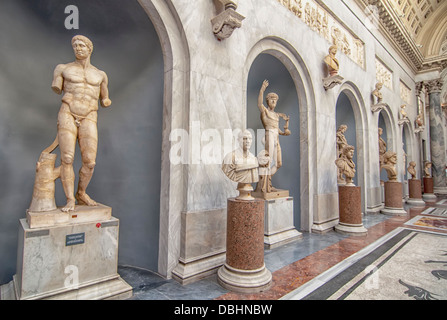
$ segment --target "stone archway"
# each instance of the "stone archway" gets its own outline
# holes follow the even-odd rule
[[[244,96],[244,105],[247,106],[247,86],[249,71],[255,59],[262,53],[270,54],[282,62],[290,74],[294,83],[298,97],[300,118],[300,138],[299,147],[301,160],[300,173],[300,181],[298,185],[301,191],[300,206],[300,225],[302,230],[306,231],[310,231],[313,223],[313,189],[315,188],[314,175],[308,168],[316,167],[316,148],[311,147],[316,143],[310,139],[315,139],[316,122],[315,113],[310,110],[311,106],[315,106],[315,101],[313,88],[309,73],[303,61],[298,53],[289,43],[282,39],[274,37],[269,37],[261,40],[252,47],[247,57],[243,72]],[[246,118],[243,122],[246,123]]]
[[[170,1],[156,0],[138,0],[152,22],[159,36],[164,58],[164,89],[163,118],[161,176],[160,207],[159,255],[158,264],[158,273],[170,279],[171,273],[177,264],[180,253],[181,213],[185,205],[182,179],[185,179],[185,166],[181,164],[172,164],[169,155],[171,144],[169,137],[172,130],[177,129],[187,130],[188,125],[189,103],[189,53],[188,45],[176,12]]]
[[[359,89],[351,82],[347,81],[340,87],[337,102],[344,95],[348,100],[353,112],[353,116],[355,123],[355,128],[348,128],[348,130],[355,130],[355,134],[353,136],[355,137],[356,159],[356,171],[357,185],[361,187],[362,201],[362,211],[366,212],[367,208],[366,201],[367,197],[368,177],[366,173],[369,166],[369,162],[367,152],[369,150],[368,127],[365,104]]]

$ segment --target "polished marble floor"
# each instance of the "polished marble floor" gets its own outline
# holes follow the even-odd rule
[[[430,207],[447,208],[447,202],[438,197],[437,202],[427,203],[427,207],[411,207],[403,205],[408,214],[404,216],[389,216],[381,214],[364,214],[363,224],[368,230],[368,236],[352,237],[340,234],[334,231],[330,231],[324,234],[308,233],[303,233],[303,238],[296,241],[271,250],[265,250],[265,265],[272,272],[273,278],[272,287],[267,291],[256,294],[239,294],[226,290],[218,284],[216,275],[210,276],[194,283],[183,286],[174,280],[167,280],[150,271],[127,266],[119,266],[119,273],[124,280],[133,287],[134,293],[132,300],[277,300],[301,286],[368,245],[414,218]]]

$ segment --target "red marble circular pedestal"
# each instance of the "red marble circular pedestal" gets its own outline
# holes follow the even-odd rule
[[[428,178],[424,177],[423,179],[424,187],[424,193],[433,194],[434,192],[434,187],[433,178]]]
[[[419,206],[425,206],[425,202],[422,199],[422,192],[421,181],[417,179],[410,179],[408,180],[409,190],[409,198],[406,202],[410,205]]]
[[[363,225],[362,219],[361,202],[361,188],[357,186],[339,186],[338,190],[339,192],[339,224],[335,228],[336,231],[344,234],[357,235],[367,235],[367,229]]]
[[[408,180],[409,186],[409,198],[416,199],[422,199],[421,181],[418,179],[410,179]]]
[[[433,178],[429,177],[425,177],[423,178],[424,190],[423,196],[424,201],[431,202],[437,201],[436,200],[437,198],[435,194],[434,193],[434,185]]]
[[[381,211],[382,213],[390,215],[407,215],[407,212],[403,209],[402,200],[402,194],[403,196],[402,187],[402,183],[395,181],[388,181],[384,183],[385,193],[385,207]]]
[[[230,290],[238,292],[249,293],[263,291],[269,288],[271,284],[272,278],[270,271],[265,268],[264,259],[264,200],[258,199],[247,201],[230,198],[227,203],[227,234],[226,263],[218,271],[218,281],[224,287]]]

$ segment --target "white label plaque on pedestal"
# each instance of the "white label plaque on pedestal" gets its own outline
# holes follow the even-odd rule
[[[124,298],[132,296],[132,288],[120,278],[117,272],[118,250],[119,220],[113,217],[109,220],[74,224],[69,224],[44,228],[31,229],[25,219],[20,219],[17,271],[13,281],[17,300],[28,299],[99,299]]]
[[[264,222],[265,226],[264,241],[265,248],[273,248],[284,244],[301,238],[302,234],[295,229],[293,214],[293,197],[285,197],[269,200],[265,200],[265,217]]]

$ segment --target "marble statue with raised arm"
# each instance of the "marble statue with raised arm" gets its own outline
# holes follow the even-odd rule
[[[93,206],[98,204],[87,195],[86,189],[92,177],[96,161],[98,136],[97,127],[97,121],[98,99],[103,107],[109,107],[111,103],[108,90],[108,79],[106,73],[96,68],[89,62],[93,49],[93,44],[87,37],[79,35],[73,37],[71,42],[75,57],[75,61],[67,64],[60,64],[55,68],[52,89],[58,94],[63,94],[61,107],[58,116],[58,131],[57,135],[61,156],[61,168],[60,177],[67,200],[66,204],[62,211],[67,212],[75,209],[75,203]],[[82,160],[82,166],[79,172],[79,181],[76,196],[74,191],[75,176],[73,166],[76,142],[79,143]]]
[[[272,187],[271,180],[272,177],[282,165],[282,154],[279,139],[279,135],[289,136],[291,133],[288,128],[289,124],[289,117],[282,113],[274,112],[279,98],[276,93],[268,93],[266,96],[266,102],[268,107],[265,107],[263,103],[264,93],[269,84],[268,80],[264,80],[259,93],[258,100],[258,106],[260,113],[261,121],[265,130],[265,154],[270,157],[270,168],[268,176],[261,176],[258,184],[257,191],[265,193],[273,192],[278,190]],[[279,124],[280,118],[285,120],[284,132],[280,129]]]

